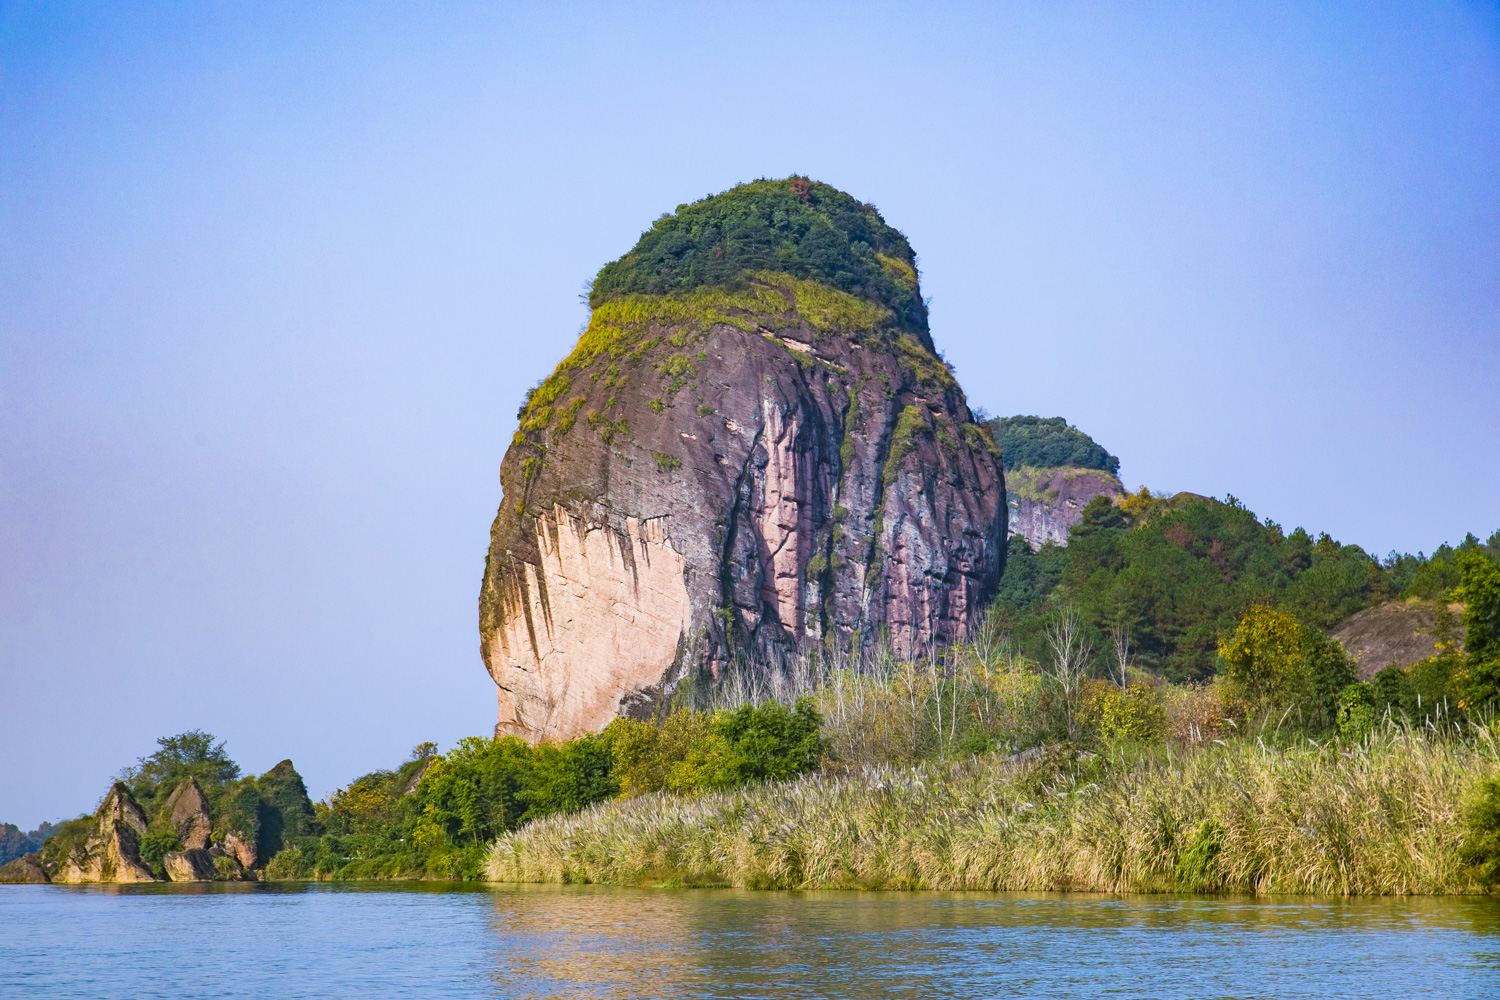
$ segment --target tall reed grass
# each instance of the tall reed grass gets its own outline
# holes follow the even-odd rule
[[[502,837],[490,847],[486,875],[496,881],[725,884],[744,887],[993,890],[1169,891],[1346,894],[1428,894],[1478,891],[1458,859],[1465,805],[1481,781],[1500,772],[1500,748],[1488,729],[1446,734],[1387,725],[1354,745],[1303,743],[1278,749],[1252,739],[1092,755],[1059,748],[1004,758],[993,755],[907,765],[876,765],[692,797],[662,793],[602,802],[575,814],[541,819]]]

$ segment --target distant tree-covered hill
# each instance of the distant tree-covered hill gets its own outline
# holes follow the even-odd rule
[[[1202,681],[1216,674],[1219,644],[1248,610],[1260,605],[1285,610],[1307,625],[1326,631],[1363,608],[1394,597],[1444,599],[1461,580],[1460,553],[1472,552],[1500,563],[1500,531],[1483,543],[1471,534],[1458,547],[1442,546],[1430,556],[1391,553],[1385,560],[1320,533],[1316,538],[1300,527],[1288,532],[1270,519],[1263,521],[1233,498],[1219,501],[1188,494],[1156,498],[1144,489],[1115,503],[1102,496],[1088,503],[1064,547],[1047,543],[1034,553],[1019,535],[1010,540],[1008,564],[992,611],[1031,658],[1046,661],[1045,630],[1058,610],[1067,606],[1081,617],[1087,644],[1099,655],[1110,646],[1111,634],[1130,634],[1132,662],[1175,681]]]

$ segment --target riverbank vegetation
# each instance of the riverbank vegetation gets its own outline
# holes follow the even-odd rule
[[[1123,509],[1090,511],[1065,550],[1050,554],[1063,569],[1019,601],[1000,600],[970,643],[922,660],[883,650],[863,659],[803,658],[784,670],[745,670],[710,690],[709,703],[803,700],[821,719],[821,767],[791,782],[630,794],[527,825],[497,839],[485,871],[494,879],[803,887],[973,888],[1378,893],[1470,891],[1500,876],[1500,765],[1493,726],[1500,624],[1500,537],[1423,557],[1375,561],[1353,547],[1261,524],[1238,504],[1200,501],[1177,506],[1146,495]],[[1331,619],[1440,575],[1465,610],[1436,629],[1433,655],[1407,668],[1393,666],[1360,683],[1347,653],[1322,630]],[[1155,619],[1134,617],[1119,608],[1154,582]],[[1168,670],[1176,652],[1210,655],[1212,670]],[[688,731],[697,715],[685,708],[658,721],[662,730]],[[1154,581],[1131,576],[1142,564]]]
[[[1463,805],[1478,781],[1500,768],[1494,739],[1485,731],[1473,743],[1391,725],[1352,742],[1272,747],[1243,739],[1188,748],[1117,746],[1100,755],[1054,746],[1032,756],[963,758],[905,766],[875,766],[692,796],[662,794],[609,801],[571,815],[548,818],[500,838],[490,852],[487,875],[496,880],[646,884],[718,884],[762,888],[962,889],[1380,894],[1465,892],[1476,888],[1476,873],[1461,855],[1467,834]]]
[[[204,789],[216,829],[257,845],[262,879],[507,879],[740,885],[1297,892],[1457,892],[1500,883],[1500,765],[1494,721],[1500,694],[1500,534],[1426,555],[1375,560],[1356,547],[1263,523],[1237,503],[1151,496],[1145,489],[1118,504],[1092,503],[1066,546],[1014,554],[995,602],[966,643],[923,657],[904,656],[884,642],[863,650],[824,649],[777,664],[734,663],[720,678],[691,678],[650,718],[615,721],[601,733],[536,747],[514,737],[465,739],[445,755],[423,743],[399,767],[368,773],[314,804],[288,762],[260,777],[244,777],[213,737],[197,732],[171,737],[121,776],[149,816],[158,816],[170,791],[190,776]],[[1373,601],[1394,596],[1441,601],[1430,657],[1362,680],[1327,626]],[[178,843],[164,825],[141,840],[142,859],[156,871]],[[86,817],[54,828],[44,856],[89,835]]]

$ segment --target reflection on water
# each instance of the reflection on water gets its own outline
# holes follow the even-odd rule
[[[757,893],[722,890],[527,889],[495,891],[492,925],[499,992],[503,996],[863,997],[1004,996],[1473,996],[1500,994],[1500,903],[1486,899],[1266,899],[993,894]]]
[[[791,893],[579,887],[162,885],[135,887],[0,887],[0,996],[39,997],[849,997],[1140,997],[1483,996],[1500,994],[1500,900],[1467,898],[1373,899],[1127,897],[1007,894]]]

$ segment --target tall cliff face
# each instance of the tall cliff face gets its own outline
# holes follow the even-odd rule
[[[680,210],[595,281],[592,319],[572,352],[529,397],[500,470],[504,498],[494,523],[480,599],[481,649],[500,696],[497,732],[548,740],[594,729],[665,696],[692,670],[721,676],[738,657],[776,659],[817,644],[868,643],[885,631],[898,652],[920,654],[934,644],[963,639],[1003,568],[1006,504],[998,447],[973,418],[953,375],[933,351],[909,246],[873,210],[828,187],[796,179],[747,185]]]

